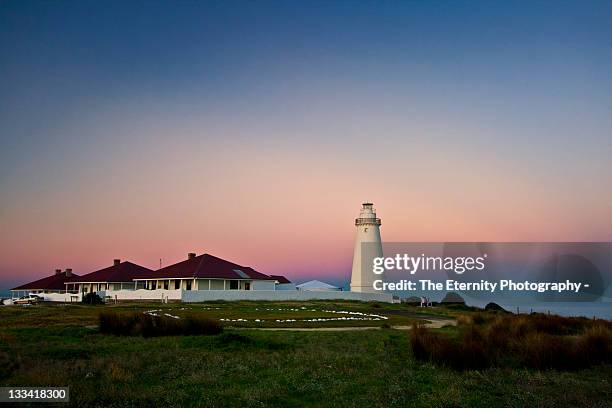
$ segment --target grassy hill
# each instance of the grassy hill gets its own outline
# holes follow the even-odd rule
[[[0,308],[0,386],[70,386],[71,406],[217,406],[224,407],[247,406],[337,406],[511,407],[608,406],[612,398],[612,368],[609,364],[576,371],[537,370],[512,368],[459,371],[416,360],[411,353],[410,331],[389,329],[393,325],[405,325],[428,318],[469,315],[472,311],[437,308],[425,310],[404,305],[380,305],[351,302],[320,302],[288,303],[253,302],[226,303],[194,304],[176,304],[162,305],[124,304],[109,306],[48,305]],[[215,319],[244,319],[248,322],[227,322],[223,333],[215,336],[123,337],[101,334],[97,327],[99,311],[143,311],[160,309],[167,314],[196,313]],[[254,319],[269,320],[260,323],[262,327],[292,327],[301,318],[336,316],[331,310],[383,315],[389,319],[360,321],[336,320],[316,323],[302,322],[297,325],[340,326],[355,325],[380,326],[379,330],[324,332],[262,331],[247,327],[255,325]],[[432,332],[453,336],[458,327],[446,327]],[[294,318],[296,322],[275,322]]]

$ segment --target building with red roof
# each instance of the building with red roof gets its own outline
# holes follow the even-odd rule
[[[128,261],[123,262],[119,259],[115,259],[113,265],[81,276],[76,276],[66,281],[65,284],[67,289],[77,291],[77,293],[85,293],[116,290],[132,290],[136,289],[135,279],[146,275],[154,271]]]
[[[275,290],[276,279],[268,275],[259,272],[250,267],[236,264],[209,254],[203,254],[198,256],[194,253],[189,253],[186,260],[168,266],[155,271],[150,271],[134,279],[140,285],[141,281],[144,288],[152,290],[158,289],[175,290]]]
[[[276,275],[267,275],[247,266],[240,265],[209,254],[198,255],[190,252],[185,260],[157,270],[152,270],[130,262],[122,262],[118,259],[114,260],[113,265],[81,276],[73,275],[69,269],[64,272],[58,270],[55,275],[32,282],[13,289],[13,294],[46,293],[44,300],[64,302],[81,300],[82,296],[88,293],[95,293],[107,300],[144,300],[179,301],[222,297],[251,296],[246,291],[270,291],[295,289],[295,285],[284,276]],[[218,291],[214,295],[208,291]],[[222,291],[228,291],[225,295]]]
[[[54,274],[38,280],[11,289],[11,294],[13,298],[27,295],[31,293],[35,294],[48,293],[63,293],[66,291],[65,282],[78,276],[72,273],[72,269],[67,269],[62,272],[61,269],[56,269]]]

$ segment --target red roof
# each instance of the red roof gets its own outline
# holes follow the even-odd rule
[[[10,290],[65,290],[65,286],[64,283],[69,280],[79,276],[74,274],[73,273],[70,277],[66,277],[66,271],[56,274],[34,281],[15,288]]]
[[[120,263],[79,277],[71,278],[67,283],[76,283],[99,282],[132,282],[133,279],[138,278],[154,271],[130,262],[122,262]]]
[[[269,276],[256,271],[252,268],[239,265],[208,254],[203,254],[169,266],[160,269],[155,271],[150,271],[137,279],[154,279],[195,278],[239,279],[274,280]]]
[[[270,275],[270,277],[278,281],[280,285],[281,284],[288,284],[292,283],[285,277],[280,275]]]

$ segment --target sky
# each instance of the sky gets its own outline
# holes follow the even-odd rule
[[[354,221],[364,200],[373,201],[382,220],[383,241],[612,241],[612,24],[611,1],[410,1],[402,2],[338,1],[305,2],[167,1],[0,1],[0,290],[70,267],[80,275],[110,265],[115,257],[153,268],[185,259],[188,252],[209,253],[270,274],[282,274],[297,281],[315,277],[338,285],[349,282],[355,231]]]

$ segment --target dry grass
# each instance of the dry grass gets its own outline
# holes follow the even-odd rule
[[[99,315],[100,327],[101,333],[128,336],[137,336],[150,337],[176,335],[215,335],[220,333],[224,330],[219,323],[210,319],[197,316],[188,316],[183,318],[177,319],[165,316],[157,316],[141,313],[126,313],[104,312]]]
[[[411,342],[414,356],[420,360],[433,362],[460,370],[493,367],[524,367],[542,369],[576,370],[598,364],[612,362],[612,324],[606,321],[541,315],[497,317],[486,324],[475,316],[460,316],[460,333],[456,339],[442,333],[434,333],[422,327],[415,325],[411,335]]]

